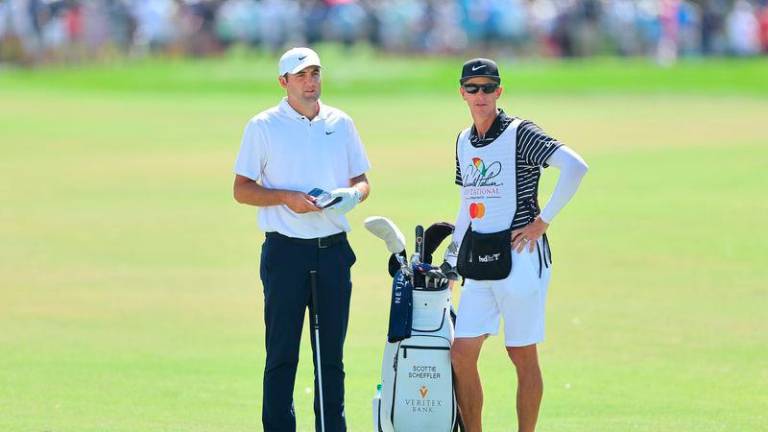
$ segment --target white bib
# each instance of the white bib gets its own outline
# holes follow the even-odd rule
[[[482,233],[496,232],[509,228],[516,210],[516,162],[517,128],[523,121],[516,117],[509,126],[491,144],[478,148],[473,147],[469,139],[471,128],[465,129],[460,135],[457,142],[457,154],[462,176],[462,211],[467,211],[474,231]]]

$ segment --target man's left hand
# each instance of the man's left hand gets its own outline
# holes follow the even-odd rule
[[[523,251],[523,250],[527,245],[529,249],[529,252],[533,252],[535,248],[536,242],[546,231],[549,225],[549,224],[543,221],[539,215],[534,221],[522,228],[512,231],[511,236],[511,241],[513,249],[516,249],[518,253]]]
[[[362,194],[359,190],[353,187],[346,188],[339,188],[330,192],[332,198],[340,197],[342,200],[332,206],[327,208],[327,210],[341,214],[344,214],[348,212],[360,202]]]

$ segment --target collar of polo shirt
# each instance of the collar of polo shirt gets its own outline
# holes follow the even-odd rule
[[[304,115],[296,111],[288,102],[285,96],[280,103],[279,108],[280,112],[290,117],[297,119],[302,119],[306,118]],[[319,119],[324,120],[328,118],[329,111],[325,105],[318,99],[319,110],[318,114],[312,121]]]

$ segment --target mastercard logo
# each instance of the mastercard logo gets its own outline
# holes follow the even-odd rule
[[[472,203],[469,208],[469,212],[471,219],[480,219],[484,217],[486,211],[485,206],[483,203]]]

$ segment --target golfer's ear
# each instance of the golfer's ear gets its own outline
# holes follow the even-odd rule
[[[280,75],[282,76],[278,76],[278,81],[280,85],[282,88],[286,88],[287,86],[287,77],[284,75]]]

